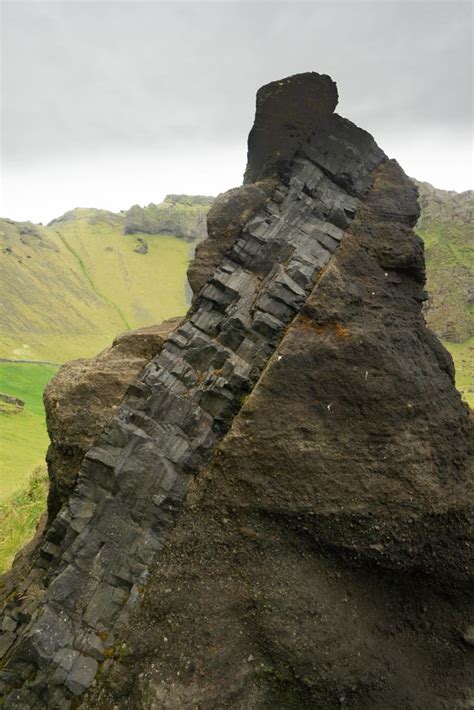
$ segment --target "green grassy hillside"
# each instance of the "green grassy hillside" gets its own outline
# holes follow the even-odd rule
[[[421,208],[421,215],[416,230],[424,241],[429,299],[425,313],[428,324],[439,337],[450,342],[461,343],[474,336],[474,231],[473,227],[474,213],[474,193],[470,191],[460,193],[438,190],[427,183],[417,183]]]
[[[186,308],[184,282],[191,244],[169,235],[145,235],[148,248],[147,254],[136,253],[138,235],[123,235],[124,216],[97,210],[74,210],[46,227],[0,219],[0,358],[50,361],[60,363],[69,359],[96,354],[121,331],[154,323],[184,312]]]
[[[0,413],[0,451],[1,467],[0,490],[0,503],[4,502],[9,496],[24,485],[33,468],[44,461],[44,456],[48,443],[42,397],[45,386],[57,370],[56,366],[27,363],[12,363],[0,362],[0,391],[18,397],[25,402],[24,409],[16,412]]]
[[[453,357],[456,369],[456,383],[465,400],[474,408],[474,231],[473,227],[474,213],[474,193],[470,191],[459,193],[435,189],[430,184],[415,181],[418,186],[421,214],[416,230],[425,243],[428,300],[424,314],[429,326],[443,342]]]
[[[0,575],[11,566],[15,555],[33,536],[39,519],[45,510],[48,486],[48,481],[45,463],[34,470],[22,489],[5,500],[0,500]]]

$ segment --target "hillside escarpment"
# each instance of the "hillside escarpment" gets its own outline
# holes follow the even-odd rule
[[[206,213],[215,198],[207,196],[200,196],[178,195],[171,194],[166,196],[163,202],[159,204],[152,203],[145,207],[135,205],[126,212],[124,226],[124,234],[142,233],[153,234],[169,234],[193,242],[203,240],[206,236]]]
[[[454,387],[452,360],[425,325],[420,309],[425,299],[423,247],[411,229],[419,217],[416,190],[395,161],[389,161],[370,135],[333,113],[338,93],[330,78],[309,72],[260,89],[255,125],[250,137],[246,185],[217,199],[208,216],[209,244],[198,255],[193,306],[128,391],[119,409],[82,462],[74,491],[51,524],[28,575],[5,600],[0,651],[4,661],[1,679],[6,707],[91,707],[370,708],[414,708],[469,707],[467,653],[470,642],[467,585],[472,579],[469,530],[472,423]]]
[[[0,315],[0,357],[11,359],[42,360],[61,363],[72,358],[93,356],[122,331],[146,326],[185,312],[187,305],[184,283],[186,269],[194,243],[205,237],[206,213],[213,199],[196,196],[169,195],[163,203],[143,208],[135,206],[123,214],[98,209],[76,208],[53,220],[46,226],[0,219],[0,301],[3,305]]]
[[[425,315],[432,330],[440,337],[454,343],[461,343],[474,336],[474,238],[473,230],[474,202],[474,191],[467,191],[460,193],[436,189],[424,182],[415,182],[418,188],[421,211],[417,231],[425,242],[427,273],[427,286],[429,298],[425,306]]]

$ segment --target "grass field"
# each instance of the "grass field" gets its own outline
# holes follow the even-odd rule
[[[455,343],[443,342],[444,346],[449,350],[453,358],[456,370],[456,387],[461,392],[463,400],[467,401],[471,408],[474,409],[474,337],[460,344]]]
[[[0,503],[0,575],[9,568],[17,551],[32,538],[39,519],[45,510],[48,485],[46,467],[42,465],[35,468],[21,490],[4,501]]]
[[[16,492],[23,488],[34,467],[44,462],[44,457],[48,443],[42,397],[45,386],[57,370],[56,366],[25,363],[10,363],[0,362],[0,391],[21,398],[25,403],[25,407],[20,413],[0,414],[0,504]]]

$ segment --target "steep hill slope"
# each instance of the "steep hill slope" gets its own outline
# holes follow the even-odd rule
[[[80,356],[94,355],[121,331],[152,324],[185,311],[186,306],[185,289],[185,274],[194,241],[204,236],[201,225],[209,205],[209,199],[188,197],[186,203],[167,199],[162,206],[153,206],[167,215],[164,222],[145,225],[145,232],[123,234],[129,213],[117,214],[97,209],[75,209],[50,223],[47,227],[4,219],[0,223],[0,358],[60,362]],[[134,208],[130,211],[136,215],[141,208]]]
[[[418,188],[421,212],[416,231],[424,239],[427,274],[427,287],[429,299],[425,307],[425,315],[430,328],[441,338],[450,342],[461,343],[474,336],[474,194],[471,190],[461,193],[436,189],[427,183],[415,181]]]
[[[474,409],[474,191],[459,193],[437,189],[428,183],[414,180],[418,188],[421,213],[415,230],[424,241],[426,265],[428,300],[424,308],[425,317],[430,328],[441,338],[453,357],[456,370],[456,384],[465,399]]]

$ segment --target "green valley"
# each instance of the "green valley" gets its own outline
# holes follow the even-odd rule
[[[0,262],[0,302],[2,306],[0,320],[0,357],[10,359],[40,360],[60,363],[76,357],[94,355],[122,331],[150,324],[184,312],[186,305],[184,284],[186,270],[192,248],[190,243],[167,234],[146,235],[147,253],[137,253],[140,234],[123,235],[123,216],[93,210],[75,210],[47,227],[25,223],[21,224],[0,220],[1,257]]]

